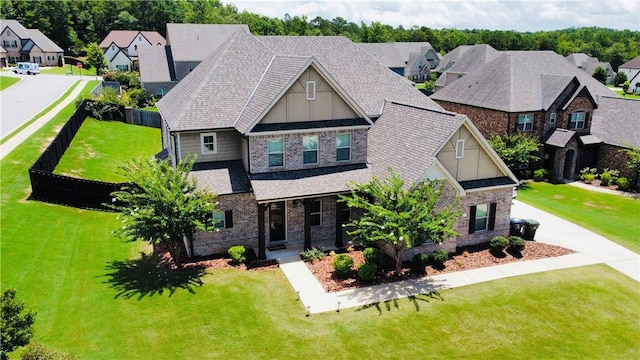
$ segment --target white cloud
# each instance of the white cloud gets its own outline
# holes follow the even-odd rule
[[[292,16],[306,16],[310,20],[318,16],[328,20],[340,17],[357,24],[361,22],[370,23],[376,21],[396,27],[401,25],[406,28],[414,26],[425,26],[437,29],[446,28],[530,31],[563,29],[570,27],[594,26],[621,29],[640,30],[640,0],[570,0],[566,1],[542,0],[470,0],[466,1],[454,0],[398,0],[392,1],[370,0],[353,0],[349,1],[329,0],[322,1],[298,0],[280,1],[230,0],[239,9],[272,17],[283,18],[286,13]]]

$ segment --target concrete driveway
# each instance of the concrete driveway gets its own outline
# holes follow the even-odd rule
[[[49,75],[42,74],[29,76],[27,75],[17,75],[7,72],[3,72],[2,76],[12,76],[20,78],[22,81],[0,92],[0,138],[4,138],[13,131],[40,112],[55,101],[77,81],[81,78],[77,76]],[[85,81],[87,76],[83,76]]]

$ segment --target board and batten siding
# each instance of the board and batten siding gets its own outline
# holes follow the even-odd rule
[[[204,131],[198,132],[180,133],[180,150],[179,154],[183,158],[190,154],[197,155],[197,162],[225,161],[234,160],[239,160],[242,158],[241,149],[241,143],[242,139],[240,134],[234,130],[225,130],[223,131]],[[201,133],[216,133],[216,138],[217,152],[214,154],[202,154]]]

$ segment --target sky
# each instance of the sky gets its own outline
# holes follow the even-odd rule
[[[545,31],[563,29],[571,27],[588,27],[592,26],[640,31],[640,0],[509,0],[393,0],[389,1],[375,0],[352,0],[348,1],[332,0],[259,0],[223,0],[222,3],[233,3],[238,9],[271,17],[282,18],[288,13],[291,17],[306,15],[310,20],[318,16],[328,20],[341,17],[349,22],[370,24],[375,21],[395,27],[402,25],[405,29],[414,26],[425,26],[436,29],[448,28],[467,29],[512,30],[523,32]]]

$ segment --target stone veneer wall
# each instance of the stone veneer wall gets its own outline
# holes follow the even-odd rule
[[[275,172],[280,171],[305,169],[361,163],[366,163],[367,155],[367,129],[357,129],[346,131],[319,131],[313,132],[278,135],[250,136],[249,140],[251,173]],[[274,139],[280,137],[284,137],[284,167],[270,167],[268,166],[267,139]],[[302,146],[303,136],[317,135],[319,144],[318,147],[318,162],[315,164],[303,164],[303,150]],[[351,132],[351,159],[348,161],[336,161],[336,134]]]
[[[619,152],[624,148],[616,146],[607,144],[601,144],[600,146],[597,167],[601,170],[605,168],[620,170],[620,176],[624,176],[631,179],[633,175],[631,171],[627,166],[627,162],[629,158],[627,154],[623,152]]]
[[[195,235],[194,242],[194,255],[197,256],[226,253],[229,247],[237,245],[243,245],[254,250],[258,254],[257,204],[248,192],[240,194],[223,195],[218,197],[218,204],[217,208],[221,211],[232,210],[233,227],[211,232],[198,231]]]

